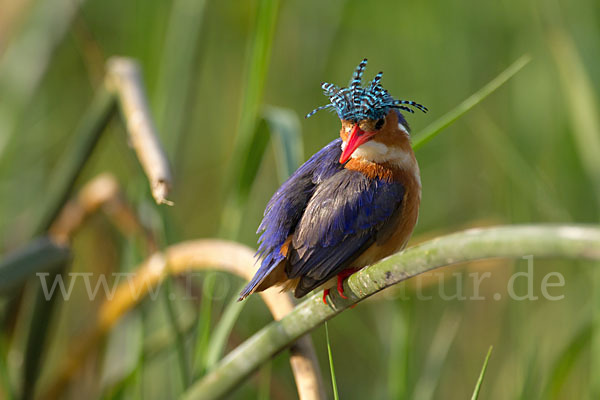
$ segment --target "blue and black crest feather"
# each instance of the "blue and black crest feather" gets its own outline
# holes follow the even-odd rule
[[[357,121],[365,119],[370,119],[377,120],[384,117],[392,107],[413,113],[414,111],[409,107],[414,107],[424,112],[428,111],[426,107],[413,101],[405,100],[396,100],[380,84],[383,72],[379,72],[370,83],[367,87],[361,87],[362,76],[367,64],[366,58],[360,62],[355,71],[348,87],[342,88],[330,83],[322,83],[321,87],[324,91],[324,94],[329,97],[330,103],[326,105],[318,107],[306,115],[306,119],[310,117],[318,111],[330,108],[336,111],[340,119],[344,120]]]

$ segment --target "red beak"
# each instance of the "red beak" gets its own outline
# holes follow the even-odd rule
[[[365,132],[359,128],[358,124],[355,124],[352,129],[348,137],[347,143],[345,148],[343,151],[339,161],[342,164],[346,162],[351,156],[357,148],[369,140],[376,132]]]

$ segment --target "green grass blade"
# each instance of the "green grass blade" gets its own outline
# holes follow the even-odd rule
[[[478,135],[476,140],[482,141],[483,146],[487,146],[487,154],[496,159],[498,168],[502,169],[515,185],[523,194],[522,198],[532,203],[532,207],[539,208],[550,220],[573,221],[568,210],[561,206],[556,192],[546,177],[541,174],[519,150],[504,131],[493,122],[485,113],[481,112],[471,122],[475,131],[485,132],[485,134]]]
[[[92,102],[82,119],[73,136],[72,142],[60,159],[60,163],[53,172],[47,193],[33,233],[35,235],[40,234],[47,230],[67,199],[79,175],[94,149],[105,127],[116,110],[115,96],[103,87],[98,89]]]
[[[0,336],[0,398],[7,400],[12,400],[16,398],[13,386],[10,377],[8,364],[7,360],[8,356],[8,348],[6,335],[3,332]]]
[[[193,86],[192,82],[197,71],[196,60],[207,0],[176,0],[172,4],[159,71],[159,77],[154,97],[157,124],[161,129],[166,151],[175,164],[179,160],[177,153],[184,132],[182,128],[189,113],[186,107]],[[197,325],[197,338],[191,349],[186,348],[186,329],[181,325],[177,316],[176,305],[169,296],[176,296],[170,277],[167,281],[165,298],[170,325],[175,341],[175,345],[184,390],[189,385],[194,373],[195,365],[203,371],[203,365],[197,362],[206,354],[211,325],[212,298],[209,293],[204,293]],[[177,233],[172,220],[170,210],[162,209],[160,211],[167,242],[172,242]],[[205,277],[205,289],[213,287],[215,273],[209,272]]]
[[[290,110],[274,107],[267,107],[253,132],[249,150],[241,156],[242,160],[235,184],[235,192],[229,199],[225,211],[227,215],[221,228],[222,236],[233,237],[237,235],[243,209],[256,178],[270,140],[272,141],[276,155],[278,175],[281,181],[285,180],[299,165],[302,158],[302,146],[300,125],[296,114]],[[201,338],[196,349],[196,366],[198,371],[205,371],[215,364],[222,354],[227,338],[243,307],[240,302],[234,301],[226,309],[226,313],[212,335],[206,330],[208,326],[204,320],[201,325]],[[203,303],[209,304],[212,300],[204,296]],[[209,271],[207,278],[211,275]]]
[[[175,306],[174,301],[177,295],[173,286],[173,278],[169,276],[163,282],[163,290],[167,313],[172,332],[175,339],[175,347],[179,364],[182,386],[184,391],[190,384],[192,379],[188,354],[185,344],[185,335],[179,323]]]
[[[532,60],[528,55],[523,55],[511,65],[479,90],[459,104],[458,106],[428,126],[414,137],[413,142],[413,148],[416,150],[428,142],[450,125],[483,100],[511,78]]]
[[[522,378],[515,382],[514,399],[517,400],[529,400],[533,398],[539,398],[539,390],[540,372],[538,367],[539,363],[539,349],[531,348],[523,354],[518,361],[511,361],[512,365],[523,365],[524,372]]]
[[[207,0],[175,0],[172,5],[159,72],[159,78],[154,95],[154,101],[156,113],[156,121],[162,135],[161,141],[164,143],[169,159],[176,163],[180,160],[177,154],[185,120],[189,115],[189,107],[190,93],[194,86],[193,81],[199,72],[196,63],[199,48],[200,34],[203,24]]]
[[[270,138],[276,157],[278,175],[281,182],[294,172],[300,164],[303,155],[300,124],[297,116],[292,110],[276,107],[266,107],[263,113],[263,117],[259,122],[253,134],[250,149],[246,155],[236,184],[237,188],[236,200],[238,204],[234,207],[230,208],[229,212],[234,212],[239,215],[234,216],[233,221],[238,221],[261,164]],[[205,350],[197,355],[203,360],[201,370],[210,369],[222,356],[228,337],[243,307],[244,302],[238,302],[235,298],[227,307],[219,323],[210,337],[210,343],[207,342]]]
[[[226,178],[233,188],[229,194],[222,212],[219,236],[227,238],[235,238],[239,231],[243,209],[249,193],[259,168],[268,143],[269,135],[266,123],[258,118],[264,89],[279,6],[279,0],[260,0],[258,8],[254,34],[249,44],[244,80],[246,84],[242,96],[241,111],[232,156],[232,166]],[[206,352],[210,333],[206,330],[208,325],[204,324],[195,350],[197,366],[202,370],[202,361]],[[203,303],[208,309],[213,300],[208,296],[203,296]],[[201,321],[206,317],[202,316]]]
[[[460,325],[460,317],[453,313],[445,313],[438,325],[431,344],[425,363],[424,370],[416,384],[413,398],[423,400],[428,400],[434,397],[435,390],[440,379],[442,369],[444,362],[447,358],[450,347],[454,341]]]
[[[70,259],[70,254],[68,249],[57,245],[47,238],[41,238],[30,242],[27,246],[5,258],[0,265],[0,292],[21,286],[24,282],[36,272],[42,272],[51,274],[45,278],[51,283],[57,275],[66,265]],[[34,306],[29,329],[25,353],[22,393],[25,399],[33,396],[34,385],[38,376],[46,342],[47,330],[52,317],[52,313],[55,296],[48,300],[44,296],[42,288],[39,284],[34,289]]]
[[[225,309],[218,324],[216,326],[212,333],[207,353],[206,353],[204,365],[206,370],[210,370],[221,358],[224,352],[230,334],[240,314],[247,302],[243,302],[237,301],[237,296],[234,296]],[[239,291],[234,292],[237,293],[244,288],[240,287]]]
[[[123,318],[110,332],[107,338],[106,345],[103,356],[100,383],[100,387],[107,393],[114,393],[120,390],[125,386],[126,382],[135,372],[142,354],[143,333],[144,329],[141,315],[138,313],[130,313]]]
[[[261,120],[253,134],[248,151],[240,155],[241,163],[234,184],[235,189],[228,198],[226,203],[222,220],[220,236],[230,238],[236,237],[240,226],[243,209],[259,169],[268,144],[269,138],[268,128],[265,122]]]
[[[560,23],[548,34],[548,39],[559,73],[559,79],[569,112],[568,116],[571,121],[572,130],[578,154],[585,172],[588,176],[590,185],[595,194],[596,200],[596,216],[600,211],[600,164],[597,159],[600,152],[600,118],[597,113],[600,102],[594,88],[594,81],[585,67],[585,61],[578,50],[578,46],[566,29],[560,27]],[[591,361],[591,370],[596,371],[600,366],[600,313],[600,294],[600,274],[596,268],[593,273],[595,310],[596,328],[592,338]],[[600,381],[593,378],[590,387],[590,397],[597,398],[600,394]]]
[[[600,118],[598,114],[599,101],[594,91],[594,84],[586,70],[582,59],[574,42],[568,34],[557,29],[550,37],[550,46],[557,64],[562,89],[565,94],[566,103],[573,128],[572,130],[582,164],[591,181],[596,193],[598,205],[600,206],[600,164],[597,159],[600,152]]]
[[[262,117],[258,122],[250,141],[248,151],[239,156],[240,161],[239,168],[234,184],[235,190],[229,198],[225,210],[226,216],[222,230],[225,237],[236,237],[244,207],[261,165],[270,139],[273,145],[279,179],[281,183],[296,170],[301,162],[303,155],[300,124],[297,116],[292,110],[274,107],[266,107]]]
[[[272,362],[267,362],[261,369],[261,373],[258,393],[256,398],[259,400],[270,400],[270,391],[272,372]]]
[[[325,328],[327,348],[328,354],[329,364],[331,376],[333,393],[334,397],[335,400],[339,400],[339,396],[338,392],[335,372],[332,355],[330,340],[328,329],[328,324],[329,323],[325,322]]]
[[[32,3],[23,28],[11,40],[10,44],[3,54],[0,53],[0,93],[4,93],[0,101],[0,155],[0,161],[4,163],[5,151],[13,137],[17,133],[18,122],[24,116],[23,112],[36,92],[47,70],[56,48],[62,41],[69,28],[78,8],[83,6],[85,1],[76,4],[69,0],[59,0],[50,2],[39,0]],[[12,156],[7,153],[7,157]]]
[[[239,208],[244,206],[257,175],[269,142],[269,131],[268,127],[264,121],[260,121],[252,137],[251,145],[245,157],[243,157],[244,162],[238,176],[238,179],[236,183],[237,189],[237,196],[239,203]]]
[[[594,324],[591,322],[583,326],[574,336],[561,352],[552,365],[547,383],[543,392],[545,394],[540,398],[547,399],[556,399],[560,398],[560,392],[569,374],[578,358],[582,355],[583,351],[588,349],[594,333]]]
[[[172,329],[169,325],[158,330],[147,336],[144,341],[143,358],[146,361],[151,361],[156,357],[162,354],[166,351],[173,348],[176,339],[173,338]],[[192,335],[196,322],[196,312],[191,312],[183,312],[177,317],[178,324],[185,335]]]
[[[244,167],[249,164],[258,164],[261,158],[251,152],[257,141],[256,134],[259,114],[266,78],[279,6],[279,0],[260,0],[257,13],[257,17],[254,34],[249,47],[245,76],[246,85],[243,91],[240,117],[232,153],[231,169],[228,173],[227,181],[232,182],[233,192],[229,193],[227,202],[224,208],[221,220],[220,236],[232,239],[236,237],[240,226],[242,211],[245,201],[244,194],[245,188],[252,184],[245,181],[249,173]],[[245,187],[238,187],[241,183]]]
[[[488,363],[489,360],[494,346],[490,346],[490,347],[485,358],[484,363],[475,387],[471,400],[476,400],[478,399],[482,383],[484,378]]]
[[[399,399],[408,398],[408,377],[410,354],[410,329],[412,316],[411,309],[407,308],[407,303],[394,302],[387,311],[391,319],[388,356],[389,355],[387,376],[388,394],[388,398],[393,399]]]
[[[37,272],[49,273],[54,271],[59,267],[65,264],[70,258],[70,252],[68,248],[58,245],[46,237],[41,237],[33,240],[21,249],[7,255],[0,263],[0,293],[4,293],[13,289],[21,287],[25,282]]]
[[[251,135],[258,117],[263,95],[277,17],[279,2],[278,0],[260,0],[257,13],[257,17],[254,35],[249,52],[248,63],[246,67],[246,85],[243,95],[240,118],[236,138],[236,145],[234,149],[234,154],[239,154],[247,150]]]
[[[279,179],[281,183],[286,180],[301,164],[303,157],[303,146],[300,121],[298,117],[294,111],[288,109],[277,107],[265,107],[263,114],[263,118],[269,127],[270,135],[273,146]]]
[[[36,281],[37,287],[34,288],[34,302],[33,311],[30,319],[29,330],[27,336],[24,364],[23,363],[22,399],[32,399],[34,395],[38,379],[45,356],[48,350],[46,345],[48,341],[48,335],[54,313],[54,306],[59,296],[56,292],[49,299],[47,299],[40,283]],[[66,269],[67,264],[65,263],[58,268],[58,272],[50,274],[47,278],[50,283]]]
[[[202,286],[202,299],[197,323],[196,334],[196,341],[193,352],[194,356],[194,366],[193,371],[194,377],[201,376],[205,371],[203,361],[208,350],[208,346],[211,334],[212,316],[213,303],[212,294],[215,286],[216,276],[215,272],[210,272],[205,275]]]

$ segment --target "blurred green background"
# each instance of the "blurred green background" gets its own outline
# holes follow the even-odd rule
[[[266,104],[292,110],[301,122],[302,162],[338,135],[339,122],[335,114],[321,113],[306,121],[301,117],[326,101],[319,86],[322,81],[345,85],[359,60],[368,57],[367,80],[383,69],[383,85],[397,98],[414,100],[427,106],[431,112],[406,116],[416,134],[480,88],[525,53],[533,60],[512,79],[416,153],[424,182],[420,218],[412,242],[468,227],[497,224],[565,222],[597,224],[600,211],[600,133],[598,91],[600,84],[600,2],[591,0],[375,2],[334,0],[245,1],[157,0],[2,0],[0,7],[0,249],[4,254],[28,242],[68,144],[74,141],[74,131],[103,80],[106,59],[114,55],[133,57],[141,64],[151,109],[175,173],[171,208],[154,206],[143,173],[127,143],[123,122],[114,117],[76,183],[76,189],[103,171],[114,173],[140,218],[158,234],[162,245],[193,238],[224,236],[255,247],[257,227],[266,203],[281,182],[277,146],[255,153],[246,145],[256,117]],[[571,399],[600,398],[600,333],[594,328],[600,303],[600,276],[591,264],[534,259],[536,301],[514,301],[505,296],[511,273],[526,270],[527,262],[498,261],[457,266],[427,280],[423,293],[433,299],[418,300],[414,282],[406,285],[407,299],[399,298],[397,290],[381,294],[329,322],[336,376],[341,398],[440,399],[469,399],[489,345],[495,345],[480,399]],[[147,353],[148,341],[170,323],[165,300],[138,305],[89,358],[66,393],[66,398],[175,398],[184,390],[175,344]],[[123,238],[102,215],[93,216],[73,240],[73,271],[131,270],[145,257],[134,238]],[[31,287],[16,302],[14,296],[2,299],[1,399],[18,392]],[[69,349],[93,319],[98,301],[60,302],[52,318],[40,380],[42,387]],[[188,344],[211,332],[243,281],[220,273],[209,278],[224,294],[211,301],[176,301],[174,312],[191,323],[184,335]],[[285,352],[237,390],[231,398],[295,398],[297,394]],[[227,352],[272,319],[255,295],[244,308],[228,341]],[[478,292],[485,300],[444,300],[439,293],[439,281],[450,296],[462,279],[465,297],[474,294],[469,273],[491,271]],[[565,298],[551,302],[539,294],[540,282],[548,272],[560,272],[566,284],[550,291]],[[326,389],[330,389],[324,330],[320,327],[312,335],[321,363]],[[243,158],[260,166],[256,177],[241,183],[232,177]],[[239,226],[224,227],[230,206],[239,207]],[[232,201],[237,185],[249,186],[247,198]],[[525,281],[518,281],[517,293],[527,290]],[[267,37],[262,48],[254,38]],[[74,289],[83,298],[83,285]],[[201,287],[207,279],[195,277]]]

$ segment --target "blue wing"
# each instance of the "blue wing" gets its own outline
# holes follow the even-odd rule
[[[301,297],[347,268],[356,258],[379,238],[377,233],[388,232],[388,224],[395,224],[400,214],[404,188],[402,184],[395,182],[388,182],[369,178],[359,172],[342,168],[318,185],[294,231],[291,248],[286,267],[286,273],[290,279],[301,277],[295,292],[295,297]]]
[[[263,232],[259,239],[259,247],[256,255],[262,258],[261,265],[254,277],[239,295],[241,299],[252,293],[253,289],[285,258],[281,253],[281,247],[289,236],[293,233],[318,185],[344,168],[338,162],[341,152],[341,139],[336,139],[315,154],[287,179],[272,197],[267,206],[257,233]]]

